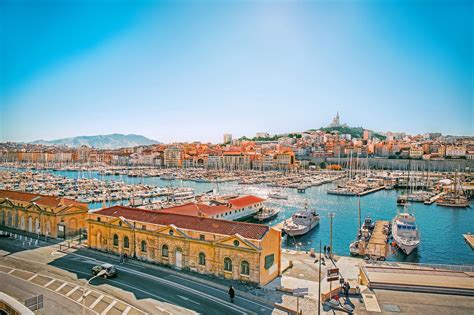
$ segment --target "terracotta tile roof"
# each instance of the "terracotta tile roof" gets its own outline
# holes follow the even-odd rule
[[[7,190],[0,190],[0,198],[7,198],[10,200],[14,200],[26,202],[34,202],[38,205],[42,205],[50,207],[59,207],[73,205],[88,208],[87,204],[75,201],[71,199],[57,197],[37,194],[33,194],[24,192],[13,191]]]
[[[242,208],[258,203],[263,202],[265,199],[256,196],[250,195],[246,195],[248,196],[244,196],[229,200],[228,202],[231,204],[233,208]]]
[[[213,206],[200,203],[186,203],[188,204],[181,205],[160,210],[160,212],[165,213],[173,213],[186,215],[199,216],[199,212],[203,213],[210,217],[219,214],[226,212],[230,210],[228,206],[222,205],[217,205]]]
[[[250,239],[262,239],[270,227],[264,225],[229,221],[170,213],[164,213],[160,211],[147,210],[120,206],[114,206],[109,208],[104,209],[94,212],[95,215],[102,215],[116,217],[123,217],[128,220],[145,222],[165,226],[172,224],[179,228],[226,235],[231,235],[240,234],[242,237]]]

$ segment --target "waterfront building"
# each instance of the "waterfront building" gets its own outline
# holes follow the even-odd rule
[[[260,132],[256,133],[256,138],[270,138],[270,134],[266,132]]]
[[[6,190],[0,190],[0,225],[51,237],[56,238],[63,238],[70,236],[77,235],[81,228],[83,231],[86,227],[86,223],[88,208],[87,204],[64,198]]]
[[[447,147],[446,145],[446,150],[445,155],[448,157],[455,158],[459,158],[466,157],[466,146],[460,145],[448,145]]]
[[[424,152],[423,148],[416,146],[412,146],[409,151],[409,157],[415,159],[419,159],[423,157]]]
[[[189,215],[203,217],[228,220],[242,220],[254,216],[263,206],[264,199],[251,195],[247,195],[227,200],[215,200],[209,203],[200,202],[194,203],[189,203],[160,210],[159,212]]]
[[[142,260],[200,273],[214,275],[219,277],[264,285],[279,276],[281,264],[281,235],[280,231],[265,225],[254,224],[176,214],[119,206],[115,206],[94,212],[89,214],[88,225],[88,243],[90,248],[117,254],[126,254],[131,257],[136,257]]]

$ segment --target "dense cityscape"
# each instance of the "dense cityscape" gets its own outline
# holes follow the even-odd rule
[[[105,1],[0,0],[0,315],[68,314],[109,315],[279,315],[474,314],[474,121],[473,78],[474,2],[466,0],[330,1],[291,1],[281,0],[175,1],[123,0]]]

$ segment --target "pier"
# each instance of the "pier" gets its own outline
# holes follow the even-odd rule
[[[433,204],[435,201],[444,195],[445,195],[445,192],[442,192],[434,196],[428,200],[424,201],[424,204],[429,205]]]
[[[389,225],[389,221],[385,221],[379,220],[381,221],[376,221],[375,226],[365,252],[365,254],[378,259],[385,260],[389,249],[389,246],[387,242],[388,238],[386,231]]]
[[[385,186],[381,186],[379,187],[378,187],[368,190],[362,192],[357,194],[359,196],[364,196],[371,193],[379,191],[385,189]]]
[[[465,234],[463,234],[463,236],[465,240],[470,246],[473,250],[474,248],[474,235],[473,235],[469,233]]]

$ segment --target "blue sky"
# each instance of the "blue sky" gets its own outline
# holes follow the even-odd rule
[[[406,131],[412,133],[435,131],[451,134],[474,135],[473,1],[226,1],[29,1],[1,1],[0,7],[0,141],[26,141],[84,135],[115,133],[136,133],[161,141],[221,141],[223,133],[249,136],[262,131],[273,133],[299,131],[327,125],[338,110],[344,123],[380,131]]]

